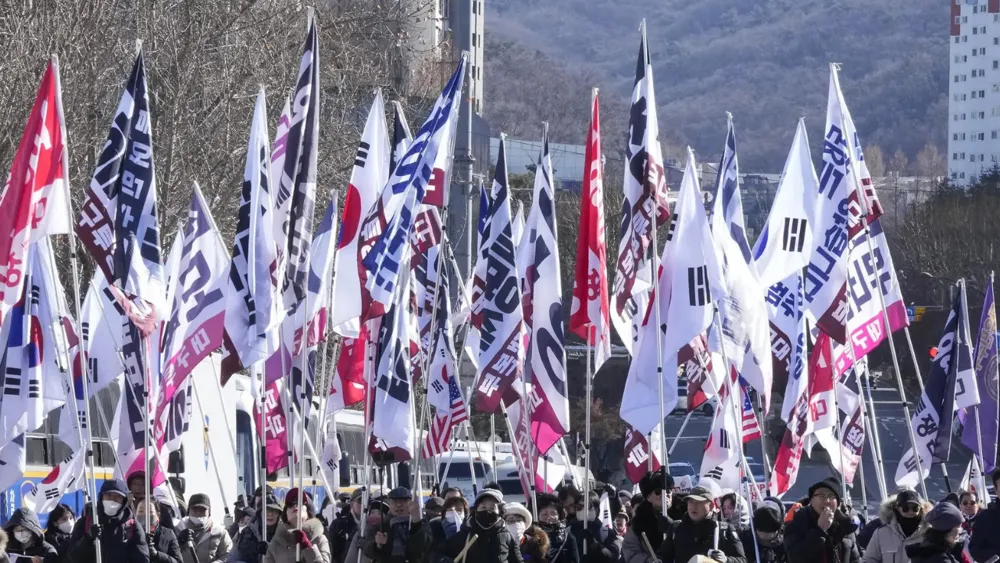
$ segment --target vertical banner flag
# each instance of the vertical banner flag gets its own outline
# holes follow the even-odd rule
[[[860,461],[865,439],[863,398],[860,392],[860,372],[867,367],[867,358],[859,358],[852,369],[839,376],[836,388],[837,406],[843,415],[839,425],[839,442],[832,427],[815,432],[816,439],[830,455],[830,463],[843,477],[844,483],[852,484]],[[834,355],[843,352],[837,350],[840,345],[834,345]]]
[[[993,285],[992,280],[987,287],[980,321],[978,337],[975,343],[973,359],[978,389],[981,403],[970,408],[962,433],[962,444],[979,454],[984,466],[982,469],[987,473],[993,473],[997,452],[998,429],[998,382],[997,343],[997,326]]]
[[[367,365],[366,356],[369,344],[369,328],[367,323],[363,323],[357,338],[344,337],[341,343],[340,353],[332,375],[327,406],[327,416],[352,405],[359,403],[364,399],[369,378],[366,372]]]
[[[152,147],[151,119],[148,106],[148,93],[143,60],[140,52],[136,65],[134,110],[128,129],[125,154],[113,193],[117,195],[117,207],[114,220],[113,282],[126,295],[126,312],[131,322],[124,324],[122,347],[126,377],[123,395],[123,419],[119,425],[119,451],[124,454],[120,458],[127,477],[136,471],[145,471],[145,427],[149,418],[147,401],[149,372],[158,372],[158,366],[148,365],[157,359],[149,354],[150,346],[141,344],[144,338],[147,342],[157,323],[157,317],[165,307],[165,282],[161,256]]]
[[[658,285],[655,291],[660,291],[660,325],[656,327],[655,299],[651,300],[639,336],[639,343],[629,370],[621,406],[621,417],[640,432],[647,433],[660,423],[657,343],[662,347],[664,413],[669,413],[677,404],[677,383],[676,370],[678,351],[708,329],[712,322],[715,296],[719,295],[719,285],[722,275],[714,250],[714,246],[697,177],[697,166],[693,153],[689,148],[687,162],[674,215],[664,248]],[[658,340],[656,330],[662,334]]]
[[[741,482],[741,465],[743,441],[741,431],[742,425],[737,419],[733,401],[739,397],[730,392],[738,388],[727,385],[719,390],[719,401],[715,413],[712,428],[707,440],[701,466],[699,484],[706,485],[710,482],[716,483],[717,490],[739,491]]]
[[[613,300],[610,310],[611,319],[625,347],[634,355],[639,338],[639,330],[647,310],[653,285],[652,256],[658,249],[650,249],[653,221],[658,227],[670,218],[667,200],[667,190],[658,135],[658,122],[655,99],[652,66],[649,59],[645,22],[642,23],[641,39],[632,96],[626,148],[627,165],[624,176],[624,199],[620,222],[620,240],[613,284]]]
[[[377,360],[374,387],[374,408],[371,416],[373,439],[380,440],[386,449],[396,448],[405,452],[411,460],[416,453],[413,447],[414,424],[412,414],[411,365],[408,333],[410,329],[409,291],[400,291],[396,301],[382,318],[382,325],[378,338]],[[412,279],[408,274],[402,280]]]
[[[919,481],[928,477],[932,463],[948,461],[950,455],[953,423],[957,409],[970,407],[978,403],[978,395],[972,361],[971,339],[968,331],[967,310],[964,306],[964,284],[959,283],[954,295],[952,308],[937,347],[938,353],[934,359],[922,394],[911,422],[911,427],[919,449],[919,462],[912,446],[900,460],[894,480],[898,486],[916,487]]]
[[[569,429],[569,409],[566,374],[562,306],[562,292],[556,226],[554,189],[552,183],[552,167],[546,126],[542,148],[536,165],[533,200],[526,224],[525,240],[529,245],[527,277],[525,284],[531,297],[531,307],[524,314],[531,317],[530,329],[529,364],[531,386],[527,393],[532,402],[531,417],[531,438],[541,454],[545,454]]]
[[[285,268],[282,289],[285,307],[289,310],[306,299],[315,202],[316,174],[319,132],[319,72],[318,33],[315,17],[310,17],[309,26],[300,64],[292,108],[291,120],[280,156],[283,160],[277,189],[275,206],[279,211],[277,220],[285,222],[277,240],[283,250]]]
[[[255,411],[259,413],[259,409],[264,409],[264,428],[259,428],[259,422],[256,422],[258,435],[263,438],[267,454],[266,461],[267,472],[271,473],[288,466],[289,448],[288,430],[287,419],[282,402],[282,388],[285,382],[279,379],[275,381],[267,383],[262,400],[258,400]],[[259,421],[259,415],[254,416],[255,421]]]
[[[0,197],[0,264],[0,342],[5,342],[12,323],[11,312],[24,295],[25,281],[29,274],[29,251],[32,241],[49,235],[69,233],[67,167],[63,161],[64,143],[63,133],[65,129],[58,111],[58,79],[56,68],[50,60],[46,67],[33,105],[16,151],[8,178]]]
[[[20,435],[4,446],[0,448],[0,491],[5,491],[11,487],[19,480],[23,477],[26,465],[26,453],[24,439],[24,435]]]
[[[520,378],[523,356],[522,341],[522,328],[523,316],[521,294],[515,261],[515,249],[512,238],[511,217],[506,163],[505,140],[501,137],[494,181],[491,189],[483,191],[486,208],[486,220],[479,239],[479,258],[476,265],[472,300],[471,329],[478,332],[478,369],[475,392],[477,409],[483,412],[498,412],[501,398],[507,403],[517,397],[508,396],[513,392],[511,385]]]
[[[423,456],[427,458],[447,451],[453,428],[468,419],[468,411],[459,384],[455,365],[456,354],[452,337],[454,332],[450,320],[451,311],[448,270],[443,268],[437,297],[438,302],[434,333],[431,340],[433,353],[431,357],[427,383],[428,404],[434,406],[435,414],[423,446]],[[439,251],[435,261],[445,259]]]
[[[717,338],[726,357],[735,369],[759,392],[766,413],[769,407],[772,382],[771,349],[766,306],[760,298],[762,291],[747,239],[742,202],[739,187],[739,172],[734,128],[730,115],[724,152],[718,173],[716,195],[711,223],[717,261],[721,266],[723,292],[717,296],[722,331],[710,331],[717,336],[709,339],[710,345]]]
[[[273,233],[274,213],[274,200],[271,181],[271,159],[267,128],[266,94],[262,91],[257,96],[251,127],[235,239],[233,245],[225,307],[225,340],[227,354],[222,363],[222,384],[234,373],[264,360],[276,351],[279,329],[284,307],[280,304],[277,281],[278,255]]]
[[[445,87],[405,154],[399,162],[365,220],[362,229],[366,240],[373,240],[369,251],[362,257],[363,265],[369,274],[366,284],[373,299],[386,306],[393,302],[401,266],[407,263],[405,257],[417,203],[422,203],[431,181],[439,150],[448,148],[443,144],[457,117],[464,76],[468,58],[464,53],[457,69]]]
[[[659,434],[659,425],[650,436],[650,440],[647,440],[647,435],[643,434],[630,426],[626,424],[624,447],[625,471],[630,482],[638,483],[649,470],[656,471],[662,467],[661,445],[662,441]],[[653,456],[651,466],[648,456]]]
[[[358,147],[344,204],[337,244],[337,253],[334,269],[334,302],[337,306],[331,309],[331,323],[334,331],[346,338],[358,339],[362,328],[361,318],[365,307],[371,307],[371,298],[361,277],[366,272],[359,266],[359,256],[362,239],[362,221],[388,180],[390,152],[388,135],[384,113],[385,109],[381,90],[377,90]]]
[[[579,232],[577,243],[572,307],[569,328],[594,348],[594,373],[598,372],[603,364],[611,355],[611,342],[605,234],[603,172],[598,95],[596,89],[593,94],[591,122],[586,144],[583,186],[581,197]],[[515,233],[515,244],[519,243],[519,234]]]
[[[159,448],[170,439],[165,433],[169,424],[169,407],[173,404],[175,395],[186,384],[191,373],[201,362],[222,345],[226,310],[227,268],[230,262],[199,186],[195,182],[186,222],[175,243],[175,250],[180,249],[175,271],[170,273],[171,287],[167,294],[173,296],[171,314],[162,331],[161,358],[162,371],[154,419],[154,437]]]

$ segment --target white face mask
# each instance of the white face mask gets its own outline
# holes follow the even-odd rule
[[[204,527],[207,519],[206,517],[189,517],[189,520],[192,526],[199,528]]]
[[[113,516],[117,514],[121,508],[122,504],[115,501],[104,500],[102,503],[105,514],[109,516]]]
[[[20,543],[24,545],[31,541],[32,537],[31,533],[27,531],[20,531],[13,534],[15,539]]]
[[[67,534],[71,533],[75,524],[74,519],[70,519],[62,522],[57,525],[58,529],[63,533]]]
[[[445,520],[457,526],[460,526],[463,520],[463,515],[459,512],[452,510],[448,510],[444,516]]]
[[[512,524],[507,524],[507,528],[510,533],[515,539],[516,541],[520,542],[522,539],[527,526],[525,522],[519,522]]]

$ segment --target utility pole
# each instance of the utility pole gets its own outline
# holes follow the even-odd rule
[[[482,67],[482,57],[478,55],[477,49],[482,49],[482,40],[476,41],[473,37],[482,37],[482,30],[476,30],[476,14],[482,10],[483,0],[448,0],[452,3],[449,14],[456,57],[466,51],[470,53],[468,73],[464,82],[466,91],[461,103],[454,152],[453,177],[450,188],[448,223],[447,228],[458,262],[466,268],[465,272],[455,272],[468,280],[471,271],[474,253],[472,249],[477,224],[473,219],[472,208],[478,185],[474,183],[474,169],[475,159],[472,152],[472,106],[477,84],[481,79]],[[453,291],[457,291],[458,283],[450,285]]]

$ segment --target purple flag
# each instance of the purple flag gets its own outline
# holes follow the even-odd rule
[[[969,408],[962,434],[962,443],[982,456],[985,473],[989,473],[994,470],[997,453],[998,421],[1000,414],[998,396],[1000,392],[998,387],[997,340],[997,324],[992,280],[986,291],[979,329],[978,338],[975,343],[973,359],[981,403]],[[980,425],[981,433],[977,433],[977,425]]]

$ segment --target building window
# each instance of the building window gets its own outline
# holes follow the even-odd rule
[[[957,160],[958,158],[958,153],[953,153],[953,160]]]
[[[986,34],[986,26],[981,26],[980,29],[980,33],[985,34]]]
[[[973,99],[977,98],[977,92],[975,91],[972,92],[972,97]]]
[[[974,27],[973,30],[973,35],[977,35],[978,33],[978,27]]]
[[[985,90],[980,90],[979,92],[979,96],[980,98],[984,98],[985,96]]]
[[[965,173],[963,172],[960,173],[960,178],[964,179],[965,177]]]
[[[998,138],[998,134],[997,130],[993,130],[992,132],[991,130],[991,139],[995,140]]]

